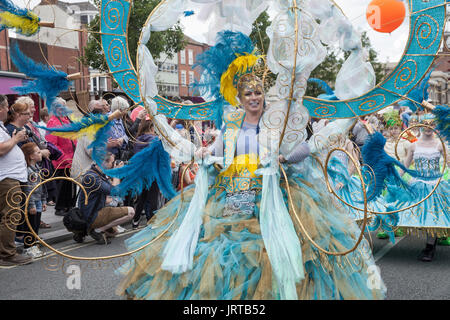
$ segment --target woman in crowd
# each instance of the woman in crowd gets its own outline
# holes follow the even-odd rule
[[[57,160],[53,160],[53,165],[55,169],[55,177],[70,177],[70,171],[77,142],[72,140],[49,134],[46,137],[47,141],[56,146],[63,154]],[[58,180],[57,185],[57,198],[55,206],[55,215],[64,216],[67,211],[73,207],[74,207],[76,199],[75,200],[76,192],[75,185],[71,182],[67,180]],[[71,123],[70,117],[62,116],[52,115],[47,124],[47,128],[60,127],[70,123]],[[54,103],[57,104],[66,105],[66,101],[58,97]]]
[[[158,208],[158,200],[160,193],[158,186],[156,181],[154,181],[149,189],[144,189],[137,199],[135,210],[135,214],[132,221],[132,225],[133,229],[138,228],[142,212],[144,210],[147,222],[152,218],[155,212]],[[137,140],[134,146],[134,154],[138,153],[143,149],[149,146],[156,137],[154,130],[153,123],[148,119],[144,119],[141,123],[139,128]]]
[[[129,156],[125,154],[129,143],[129,139],[122,119],[121,118],[112,120],[112,127],[110,133],[110,138],[118,141],[118,146],[109,148],[108,149],[109,152],[113,153],[118,160],[128,160]],[[111,113],[119,110],[123,112],[129,108],[129,104],[127,100],[119,96],[112,99],[111,104]]]

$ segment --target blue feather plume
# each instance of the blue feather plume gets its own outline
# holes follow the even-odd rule
[[[11,59],[19,71],[27,75],[27,77],[34,79],[34,80],[27,82],[24,86],[11,88],[19,94],[23,95],[31,93],[37,93],[46,100],[46,104],[50,114],[60,116],[66,116],[72,112],[66,107],[59,104],[55,103],[55,99],[61,91],[67,90],[69,86],[69,81],[66,73],[36,62],[22,53],[17,43],[11,47],[10,53]]]
[[[226,30],[218,33],[215,45],[203,53],[197,56],[193,68],[200,68],[202,75],[201,79],[193,84],[193,89],[199,89],[200,92],[207,92],[210,100],[217,100],[213,107],[220,109],[218,113],[218,119],[216,119],[216,128],[221,128],[223,108],[225,101],[220,92],[220,82],[222,74],[226,71],[231,63],[240,55],[253,52],[255,48],[250,38],[242,33]]]
[[[50,132],[79,132],[84,129],[96,124],[104,124],[108,122],[108,116],[100,114],[89,114],[78,121],[74,121],[61,127],[48,128],[43,126],[35,126],[38,128],[46,130]]]
[[[428,93],[429,83],[428,83],[432,73],[434,69],[431,69],[418,85],[409,92],[407,96],[407,97],[412,100],[404,100],[400,102],[399,103],[400,106],[404,106],[409,107],[414,113],[418,108],[419,110],[423,107],[421,106],[422,102],[428,100],[429,95]]]
[[[27,16],[28,14],[28,10],[16,6],[9,0],[0,0],[0,11],[4,11],[9,12],[16,15],[21,16]],[[2,30],[0,25],[0,31]]]
[[[194,15],[195,12],[192,10],[188,11],[185,11],[183,12],[185,17],[187,17],[193,15]]]
[[[436,128],[444,138],[448,141],[450,141],[450,107],[447,105],[440,105],[435,107],[432,112],[434,114],[435,118]]]
[[[309,77],[308,82],[316,84],[321,90],[325,91],[325,94],[322,94],[318,96],[318,98],[326,100],[338,100],[332,88],[324,81],[320,79],[314,78],[310,78]]]
[[[93,149],[92,158],[97,165],[103,168],[103,163],[105,159],[107,152],[107,141],[110,136],[110,132],[114,124],[110,121],[103,127],[98,130],[92,143],[88,147],[88,149]]]
[[[111,195],[116,196],[124,197],[129,193],[133,196],[141,194],[145,188],[149,189],[154,181],[156,180],[160,190],[166,199],[171,199],[177,194],[173,188],[171,176],[170,156],[164,149],[161,140],[155,138],[148,146],[136,154],[129,160],[128,164],[120,168],[104,170],[104,173],[109,176],[121,179],[121,183],[113,188]]]
[[[409,174],[414,177],[420,177],[421,179],[432,180],[437,178],[435,177],[425,177],[420,175],[417,171],[408,169],[401,163],[387,154],[384,149],[386,142],[386,140],[380,132],[376,132],[373,134],[369,135],[361,151],[364,163],[373,170],[373,175],[365,166],[363,170],[365,178],[372,176],[368,183],[367,202],[377,198],[388,184],[402,187],[413,195],[414,195],[414,191],[409,186],[401,177],[395,167],[397,166]]]

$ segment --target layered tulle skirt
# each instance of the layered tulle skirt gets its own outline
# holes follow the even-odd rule
[[[245,214],[224,215],[226,200],[226,192],[222,189],[210,188],[207,202],[202,218],[202,225],[194,256],[193,267],[184,273],[174,274],[161,268],[164,249],[170,237],[182,222],[194,193],[194,188],[190,188],[167,203],[150,221],[148,226],[125,242],[129,250],[137,249],[153,240],[150,245],[134,254],[130,260],[117,271],[123,278],[117,290],[118,294],[137,299],[279,299],[277,286],[261,233],[259,219],[260,192],[256,193],[255,208],[252,214]],[[363,238],[356,250],[344,256],[335,256],[322,253],[308,238],[302,231],[301,223],[312,240],[323,249],[333,252],[343,252],[354,247],[361,233],[357,225],[327,191],[323,177],[317,172],[306,170],[301,173],[288,171],[290,191],[295,212],[290,207],[289,212],[300,241],[305,273],[305,278],[296,284],[298,299],[383,299],[385,294],[385,288],[374,262],[368,242]],[[281,186],[286,203],[288,203],[287,184],[282,179]]]
[[[398,226],[413,234],[418,233],[427,233],[431,235],[441,237],[450,236],[450,183],[443,178],[433,193],[429,196],[437,184],[437,180],[433,181],[424,181],[414,178],[410,180],[410,187],[416,197],[406,205],[411,205],[419,202],[428,197],[425,201],[414,207],[400,212]]]
[[[334,157],[329,161],[328,169],[329,181],[340,200],[349,216],[360,226],[364,218],[364,199],[361,181],[359,176],[349,175],[347,167],[338,159]],[[390,211],[394,211],[395,206],[387,202],[383,194],[367,202],[367,217],[368,223],[366,231],[385,231],[388,235],[391,241],[395,242],[395,233],[399,218],[399,213],[385,214],[381,214]],[[369,174],[365,178],[365,183],[371,183],[371,178]],[[342,188],[337,188],[338,184],[341,184]],[[370,193],[365,195],[370,198]],[[341,201],[346,201],[346,204]]]

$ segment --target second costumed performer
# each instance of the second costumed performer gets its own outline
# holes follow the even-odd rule
[[[217,45],[211,48],[209,53],[219,50],[233,50],[234,59],[221,74],[220,91],[225,100],[235,108],[224,110],[222,133],[211,148],[203,148],[195,153],[201,160],[194,186],[185,189],[157,212],[147,227],[125,242],[129,250],[137,249],[158,237],[153,243],[136,253],[118,272],[124,276],[116,293],[137,299],[384,299],[386,290],[377,270],[367,241],[363,238],[357,249],[344,256],[325,255],[313,244],[301,230],[306,230],[313,241],[323,249],[333,252],[344,252],[354,247],[361,233],[357,225],[327,190],[322,171],[313,158],[307,143],[300,143],[287,158],[275,156],[268,150],[262,134],[264,114],[271,109],[266,108],[263,83],[253,71],[260,57],[253,54],[251,49],[239,50],[234,37],[243,37],[243,42],[251,40],[241,33],[226,32],[219,34]],[[289,178],[287,184],[278,166],[282,162]],[[377,277],[377,286],[368,285],[370,277]],[[289,207],[288,192],[291,196],[295,212]],[[212,162],[221,163],[220,171]]]

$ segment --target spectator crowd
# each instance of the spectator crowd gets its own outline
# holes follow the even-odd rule
[[[0,265],[17,265],[30,263],[33,259],[44,255],[37,241],[30,234],[29,226],[24,219],[24,198],[18,205],[13,190],[28,195],[33,190],[27,209],[31,227],[37,235],[40,228],[52,227],[40,218],[49,206],[54,206],[56,216],[66,216],[75,206],[79,209],[88,226],[86,234],[74,233],[73,239],[81,243],[88,234],[99,244],[109,244],[112,238],[123,230],[120,225],[130,222],[133,229],[138,228],[144,215],[147,224],[157,211],[166,201],[161,194],[155,182],[136,197],[127,197],[123,199],[111,196],[111,188],[121,182],[105,175],[102,170],[123,166],[132,156],[157,140],[154,127],[144,108],[139,106],[131,110],[127,99],[119,96],[114,98],[109,102],[103,99],[89,101],[88,113],[107,115],[117,110],[123,111],[123,117],[112,121],[112,126],[107,143],[107,154],[102,166],[95,165],[92,157],[91,138],[84,135],[76,141],[53,135],[44,129],[64,126],[72,122],[71,117],[50,115],[46,109],[39,110],[40,121],[36,123],[33,118],[36,112],[34,101],[28,96],[20,97],[10,106],[5,95],[0,97]],[[386,114],[375,114],[358,121],[351,130],[348,139],[361,149],[368,135],[367,124],[384,134],[387,139],[386,150],[389,154],[395,156],[394,146],[400,132],[416,122],[407,109],[403,108]],[[220,133],[211,122],[171,120],[169,124],[198,147],[211,145]],[[193,183],[197,170],[197,166],[172,161],[172,181],[175,189],[180,190],[181,173],[185,171],[183,186]],[[308,138],[326,125],[328,120],[311,119],[308,129]],[[404,156],[409,144],[415,142],[411,139],[402,139],[399,148],[400,156]],[[83,184],[89,197],[86,203],[85,195],[73,181]],[[17,253],[17,246],[23,244],[24,254]],[[56,103],[65,105],[66,101],[58,97]],[[59,177],[60,179],[40,183],[51,177]],[[190,105],[193,102],[177,100]]]

